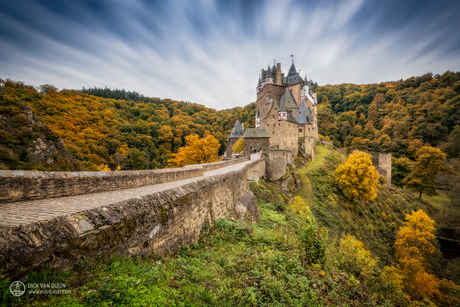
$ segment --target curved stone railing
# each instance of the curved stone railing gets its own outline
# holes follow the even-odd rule
[[[0,170],[0,202],[11,202],[77,195],[116,190],[143,186],[179,180],[203,175],[204,168],[200,165],[188,166],[190,167],[149,170],[129,171],[107,172],[52,172],[30,171],[10,171]]]

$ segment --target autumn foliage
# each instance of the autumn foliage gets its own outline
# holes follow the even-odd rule
[[[339,165],[335,171],[335,180],[338,184],[347,198],[351,199],[355,197],[363,199],[366,202],[374,200],[377,196],[377,190],[376,188],[379,176],[372,163],[371,156],[363,152],[358,151],[354,151],[348,158],[344,164]]]
[[[405,80],[358,85],[352,84],[327,85],[315,88],[319,102],[318,113],[319,133],[329,136],[336,146],[379,152],[392,152],[394,156],[414,159],[416,151],[422,146],[427,145],[440,148],[450,156],[458,158],[460,153],[460,128],[458,120],[460,116],[460,72],[448,71],[441,75],[435,75],[428,73],[422,76],[412,77]]]
[[[400,228],[396,235],[395,250],[395,255],[398,262],[398,268],[399,272],[403,278],[405,291],[415,300],[429,299],[449,306],[460,303],[460,301],[450,294],[452,292],[460,292],[460,286],[456,285],[451,281],[444,279],[439,279],[433,274],[430,262],[430,256],[437,250],[433,244],[435,239],[434,233],[435,231],[435,222],[421,209],[406,216],[406,222]]]
[[[191,164],[195,164],[215,162],[219,161],[218,152],[220,145],[218,141],[215,137],[208,133],[207,132],[203,138],[199,138],[199,136],[195,134],[191,135],[185,137],[186,141],[186,146],[179,148],[178,154],[173,154],[173,158],[168,161],[168,165],[173,166],[180,167]]]
[[[123,90],[97,89],[86,90],[89,94],[74,90],[60,90],[48,85],[38,89],[20,82],[0,79],[0,165],[0,169],[18,169],[50,171],[64,170],[97,171],[103,165],[112,169],[130,170],[162,168],[168,165],[168,160],[186,144],[186,137],[194,134],[202,138],[208,130],[220,143],[218,155],[225,153],[225,141],[238,118],[249,127],[253,124],[255,109],[254,103],[241,107],[217,111],[195,103],[147,97]],[[60,142],[65,145],[65,150],[51,157],[52,161],[35,154],[32,141],[49,144]],[[42,126],[29,122],[26,117],[28,111],[33,111],[40,119]]]
[[[244,149],[244,141],[243,137],[240,137],[235,143],[232,147],[232,151],[236,153],[239,153],[243,151]]]

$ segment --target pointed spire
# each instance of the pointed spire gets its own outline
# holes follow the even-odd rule
[[[293,62],[290,68],[288,76],[290,76],[297,75],[297,71],[294,64]]]
[[[301,103],[296,117],[295,120],[300,124],[311,124],[311,110],[307,105],[304,99]]]
[[[257,87],[260,87],[261,85],[261,81],[260,76],[258,82]]]
[[[272,72],[270,66],[270,64],[268,64],[267,75],[268,78],[273,77]]]
[[[235,138],[241,138],[239,137],[243,136],[243,129],[241,124],[238,118],[237,121],[235,123],[234,127],[232,131],[228,137],[228,139]]]
[[[285,104],[284,99],[285,96],[283,95],[280,101],[279,113],[280,112],[286,112],[288,111]]]

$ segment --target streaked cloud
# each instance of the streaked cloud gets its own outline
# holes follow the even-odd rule
[[[460,1],[366,1],[362,0],[300,1],[216,1],[212,0],[192,1],[143,1],[139,0],[73,1],[47,1],[19,0],[0,3],[0,76],[34,85],[52,84],[60,88],[104,87],[123,88],[149,96],[196,102],[218,109],[242,106],[255,100],[255,88],[260,70],[276,59],[285,71],[290,67],[290,54],[294,54],[296,67],[320,84],[355,83],[369,83],[400,79],[429,72],[442,73],[447,70],[460,71],[460,23],[455,19],[460,11]]]

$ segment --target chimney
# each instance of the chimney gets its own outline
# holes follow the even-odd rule
[[[244,133],[244,123],[241,123],[242,129]]]
[[[261,81],[263,82],[264,79],[263,76],[264,69],[261,69]]]
[[[276,71],[275,84],[281,85],[282,84],[281,75],[281,63],[277,63],[276,66]]]

